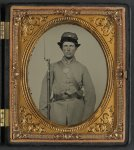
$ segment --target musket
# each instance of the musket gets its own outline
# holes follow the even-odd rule
[[[50,59],[48,59],[46,60],[48,65],[47,76],[47,118],[50,119]]]
[[[50,91],[51,93],[50,88],[50,59],[46,59],[45,54],[45,40],[44,42],[44,59],[47,63],[48,68],[47,71],[47,118],[50,119]]]

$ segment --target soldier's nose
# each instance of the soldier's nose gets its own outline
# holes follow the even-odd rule
[[[70,48],[68,46],[67,50],[70,51]]]

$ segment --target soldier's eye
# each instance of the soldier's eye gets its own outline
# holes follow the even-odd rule
[[[67,47],[67,45],[64,45],[64,47]]]
[[[70,45],[70,47],[74,47],[74,45]]]

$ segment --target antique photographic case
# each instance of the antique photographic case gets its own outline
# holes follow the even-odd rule
[[[107,144],[124,144],[128,139],[127,128],[127,109],[126,86],[127,75],[126,62],[126,8],[122,6],[115,7],[109,6],[36,6],[12,5],[10,8],[10,18],[9,22],[1,22],[1,39],[9,39],[9,109],[1,109],[1,116],[5,118],[1,121],[1,126],[8,126],[9,143],[13,144],[24,143],[77,143],[96,144],[100,143]],[[58,70],[60,63],[63,62],[63,58],[68,58],[71,53],[69,49],[67,54],[64,53],[63,43],[69,44],[74,42],[76,47],[77,40],[80,45],[76,50],[75,57],[77,59],[69,64],[65,64],[63,68]],[[84,67],[90,75],[93,86],[91,89],[88,75],[85,75]],[[47,88],[42,89],[44,84],[43,79],[47,73]],[[46,106],[47,116],[42,113],[41,110],[46,101]],[[84,120],[80,115],[87,110],[87,116]],[[82,98],[77,98],[78,90],[79,88],[82,93]],[[57,81],[54,86],[51,82],[52,72],[54,76],[53,80]],[[44,103],[40,103],[41,94],[44,94]],[[64,90],[68,84],[70,91],[66,94]],[[57,44],[60,40],[64,40],[61,47]],[[93,87],[94,89],[95,97],[90,97],[89,93],[93,95]],[[68,76],[70,77],[69,84],[66,81],[63,85],[63,82],[67,80]],[[76,91],[70,88],[78,87]],[[59,94],[55,95],[55,91],[59,91]],[[65,122],[63,115],[67,116]],[[93,109],[92,113],[88,114],[92,108]],[[75,40],[73,42],[69,40],[71,39]],[[63,90],[66,96],[63,96]],[[82,82],[80,86],[79,80]],[[75,121],[77,117],[79,121]],[[53,70],[50,69],[53,65]],[[59,122],[55,120],[60,120]]]

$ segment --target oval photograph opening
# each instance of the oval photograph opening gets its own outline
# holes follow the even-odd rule
[[[106,60],[104,55],[103,50],[98,42],[93,35],[83,28],[79,26],[70,24],[65,24],[63,25],[59,25],[52,28],[45,32],[37,42],[31,56],[29,60],[28,69],[28,85],[30,89],[32,98],[36,106],[42,115],[50,120],[56,124],[69,126],[72,125],[76,125],[90,118],[91,115],[96,111],[100,104],[103,99],[107,83],[107,67]]]

